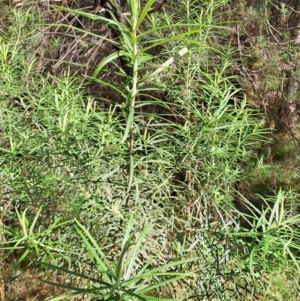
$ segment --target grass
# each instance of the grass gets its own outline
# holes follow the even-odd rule
[[[142,8],[139,1],[129,0],[128,5],[130,14],[124,24],[118,19],[116,12],[106,12],[105,16],[64,7],[52,7],[57,12],[74,15],[104,25],[115,34],[113,39],[106,38],[104,42],[117,48],[98,62],[85,81],[69,67],[62,75],[51,75],[38,69],[37,62],[31,55],[29,42],[35,32],[18,30],[25,20],[29,26],[33,20],[40,20],[40,16],[33,10],[13,10],[10,15],[15,21],[10,30],[0,41],[1,94],[0,98],[1,130],[0,159],[1,165],[2,233],[5,240],[1,244],[6,262],[11,261],[10,271],[34,266],[64,274],[64,281],[43,280],[48,284],[69,291],[58,296],[50,296],[52,301],[84,296],[85,300],[110,299],[168,300],[173,299],[218,300],[237,300],[270,297],[286,293],[278,285],[278,272],[287,269],[298,278],[299,217],[296,211],[298,193],[280,190],[273,196],[259,198],[262,208],[243,196],[239,196],[244,210],[239,210],[233,204],[238,195],[234,188],[236,183],[249,176],[252,166],[257,163],[257,152],[265,136],[266,130],[262,130],[258,112],[247,105],[247,99],[240,100],[230,72],[234,50],[229,46],[217,45],[211,41],[224,30],[218,11],[227,1],[204,1],[206,15],[200,10],[196,1],[183,1],[180,7],[171,2],[164,13],[146,14],[155,1],[149,0]],[[104,102],[109,96],[92,97],[87,93],[90,82],[102,89],[109,87],[119,101]],[[54,28],[73,30],[70,25],[53,24]],[[90,32],[80,29],[76,37],[90,36]],[[243,229],[241,221],[247,221],[251,224]],[[120,80],[114,81],[116,75]]]

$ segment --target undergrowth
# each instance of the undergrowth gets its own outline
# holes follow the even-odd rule
[[[267,131],[262,128],[261,115],[241,98],[230,71],[234,49],[228,45],[222,46],[213,42],[216,36],[222,36],[227,29],[222,23],[218,13],[227,0],[204,1],[200,7],[198,1],[171,2],[162,12],[146,14],[155,2],[150,0],[143,6],[136,0],[128,0],[125,14],[121,8],[105,7],[104,15],[63,7],[52,6],[53,11],[78,16],[104,25],[113,32],[113,38],[105,38],[105,42],[114,46],[116,51],[100,59],[94,70],[84,80],[69,67],[62,75],[51,75],[41,69],[40,61],[32,57],[30,39],[38,39],[34,32],[18,30],[25,18],[29,29],[32,21],[41,17],[33,9],[12,10],[11,15],[14,21],[9,32],[0,39],[0,105],[1,218],[2,246],[6,262],[12,262],[3,277],[8,285],[19,269],[36,266],[65,275],[60,282],[44,280],[47,284],[69,290],[60,296],[51,296],[53,301],[82,295],[85,300],[151,300],[182,299],[205,300],[236,300],[272,298],[278,288],[278,274],[285,271],[287,280],[290,273],[298,277],[299,217],[297,210],[299,195],[292,191],[280,190],[272,195],[246,198],[236,190],[237,183],[250,176],[255,164],[255,172],[263,167],[257,155]],[[90,82],[113,91],[118,100],[92,96],[87,93]],[[90,36],[91,32],[78,30],[78,37]],[[121,80],[114,82],[114,76],[101,76],[113,73]],[[77,30],[75,26],[65,25],[67,29]],[[51,24],[57,28],[63,28],[63,24]],[[123,13],[125,21],[117,16]]]

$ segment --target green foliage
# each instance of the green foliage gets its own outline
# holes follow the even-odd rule
[[[266,198],[261,197],[261,208],[258,208],[246,199],[243,200],[248,212],[245,218],[248,219],[252,227],[250,231],[235,233],[230,233],[229,235],[248,237],[254,240],[250,251],[249,249],[249,265],[252,272],[253,272],[257,263],[262,264],[267,263],[264,268],[272,270],[274,264],[279,267],[286,264],[288,256],[292,261],[294,267],[299,271],[298,261],[300,233],[298,227],[300,215],[297,212],[296,206],[299,195],[292,192],[286,192],[279,190],[275,198],[270,197]]]
[[[16,208],[16,212],[18,219],[18,221],[21,227],[21,232],[17,231],[13,229],[0,229],[6,236],[7,240],[3,244],[8,246],[7,248],[1,247],[2,249],[6,249],[10,250],[9,255],[17,250],[21,250],[22,253],[17,260],[16,265],[19,265],[29,255],[33,250],[38,258],[43,254],[43,257],[46,258],[50,257],[53,261],[55,258],[51,252],[64,252],[63,250],[59,250],[52,246],[55,244],[51,239],[52,232],[66,224],[65,222],[63,223],[58,220],[55,221],[49,226],[43,229],[41,224],[38,229],[35,229],[38,224],[38,220],[41,213],[42,207],[38,210],[31,224],[26,216],[26,210],[21,214]]]
[[[91,258],[95,263],[97,270],[97,278],[93,278],[89,275],[79,274],[63,268],[43,263],[45,265],[62,272],[87,280],[87,288],[79,288],[68,285],[61,285],[44,281],[45,282],[59,287],[66,288],[74,292],[66,294],[50,300],[55,301],[60,300],[80,294],[87,294],[99,299],[110,300],[129,300],[134,297],[140,300],[169,300],[171,299],[157,298],[146,294],[168,284],[193,275],[193,272],[173,272],[169,270],[196,260],[198,258],[192,258],[174,262],[161,266],[155,268],[151,268],[152,264],[151,260],[141,264],[139,257],[144,255],[145,250],[142,247],[150,225],[144,228],[139,235],[134,229],[135,234],[132,234],[134,225],[133,220],[133,216],[128,222],[122,242],[120,255],[115,263],[110,262],[86,228],[76,221],[76,229],[82,240]],[[134,243],[133,236],[138,237]],[[138,271],[136,267],[140,267]]]
[[[146,14],[155,1],[149,0],[141,8],[139,0],[129,0],[128,5],[129,11],[121,21],[115,10],[107,11],[105,16],[75,9],[54,7],[55,11],[66,12],[108,26],[117,38],[102,38],[105,42],[116,46],[116,51],[100,60],[88,79],[102,88],[109,87],[120,97],[121,103],[112,102],[107,106],[86,94],[86,84],[69,69],[60,77],[38,72],[36,62],[28,53],[27,31],[23,36],[12,29],[0,43],[0,71],[3,76],[0,80],[0,125],[1,199],[5,200],[1,205],[6,216],[2,232],[6,237],[6,242],[1,242],[2,249],[7,250],[6,256],[19,254],[16,265],[36,257],[42,266],[64,274],[69,283],[44,282],[72,291],[51,300],[59,300],[83,294],[98,299],[123,299],[156,300],[160,299],[235,300],[259,295],[265,281],[272,287],[272,280],[267,277],[290,265],[294,275],[298,274],[299,218],[295,208],[297,195],[288,195],[280,189],[275,199],[264,197],[259,208],[242,195],[245,212],[237,210],[232,203],[235,198],[234,184],[246,178],[250,166],[256,164],[257,151],[265,137],[257,111],[247,105],[247,101],[233,83],[237,79],[230,74],[234,52],[230,46],[212,42],[226,34],[227,29],[221,24],[219,11],[227,1],[203,1],[202,6],[196,1],[170,2],[170,12]],[[115,65],[121,82],[105,79],[111,65]],[[79,32],[87,36],[96,34],[80,29]],[[21,42],[11,45],[19,34]],[[242,228],[242,221],[247,221],[247,228]],[[26,17],[27,21],[30,25],[33,19]],[[77,29],[68,24],[67,29]]]

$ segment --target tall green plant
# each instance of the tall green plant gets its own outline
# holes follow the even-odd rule
[[[136,112],[139,108],[153,104],[164,107],[168,105],[157,99],[154,100],[147,96],[148,89],[144,88],[145,84],[156,77],[159,73],[163,71],[177,59],[184,55],[192,45],[199,44],[194,40],[189,40],[184,38],[200,32],[199,24],[191,23],[166,24],[153,28],[149,29],[144,24],[148,16],[148,12],[153,5],[155,0],[148,0],[142,8],[139,0],[128,0],[129,12],[123,13],[114,1],[109,1],[112,7],[116,8],[115,15],[113,11],[107,11],[106,17],[80,11],[63,8],[58,8],[87,18],[100,23],[105,24],[115,32],[118,38],[117,40],[110,40],[112,44],[117,46],[117,51],[113,53],[99,63],[92,75],[92,79],[100,84],[108,85],[123,97],[124,102],[121,106],[124,114],[125,122],[125,129],[121,143],[128,144],[129,157],[128,184],[127,194],[129,193],[133,184],[133,179],[137,164],[135,161],[134,153],[137,149],[136,145],[137,143],[136,139],[141,140],[141,136],[136,137],[135,133],[139,131],[139,125],[144,122]],[[122,70],[122,72],[126,77],[126,84],[121,88],[111,83],[106,83],[98,79],[100,73],[106,65],[121,57],[124,59],[130,68],[129,74]],[[183,41],[182,49],[160,66],[156,67],[155,71],[144,72],[145,63],[155,58],[149,52],[161,45],[166,45],[176,41]],[[152,43],[146,42],[145,38],[158,32],[168,30],[175,32],[167,37],[152,41]],[[176,29],[184,26],[190,29],[186,31],[176,33]],[[122,18],[118,17],[121,13]],[[171,54],[174,50],[168,52]]]

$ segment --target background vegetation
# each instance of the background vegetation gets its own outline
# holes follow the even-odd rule
[[[0,240],[1,244],[0,293],[1,300],[197,300],[299,300],[299,200],[298,176],[299,21],[299,1],[233,1],[221,0],[147,1],[129,0],[125,1],[0,2],[0,178]]]

